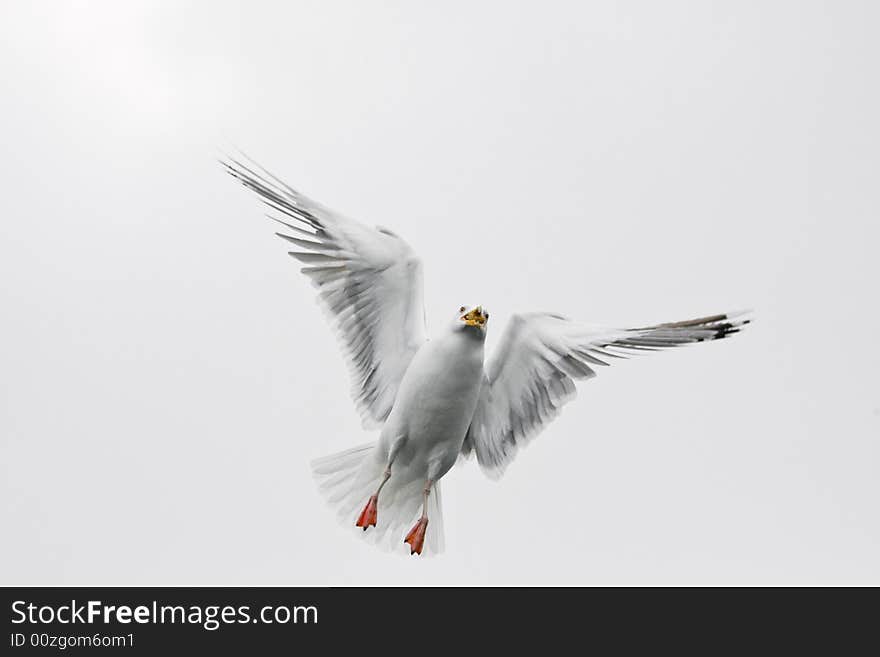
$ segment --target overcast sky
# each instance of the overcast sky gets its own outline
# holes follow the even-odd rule
[[[0,527],[0,584],[880,584],[880,364],[878,299],[880,218],[880,55],[877,2],[770,2],[438,3],[420,2],[4,2],[0,11],[2,238],[0,242]],[[514,462],[501,482],[491,482],[471,462],[443,479],[447,553],[427,560],[378,552],[337,525],[310,480],[309,459],[367,441],[350,400],[344,361],[307,284],[254,199],[221,172],[214,158],[237,146],[316,199],[355,218],[392,227],[423,256],[429,329],[465,303],[491,310],[490,349],[512,312],[545,309],[590,322],[630,326],[752,307],[757,321],[734,339],[645,357],[604,370]]]

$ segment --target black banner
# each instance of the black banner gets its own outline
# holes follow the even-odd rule
[[[814,649],[824,638],[837,653],[872,627],[877,608],[874,590],[740,589],[619,589],[305,588],[85,588],[4,588],[5,655],[74,651],[78,654],[148,654],[215,651],[249,653],[255,650],[290,650],[351,645],[421,653],[427,647],[518,646],[527,639],[555,645],[564,640],[579,648],[606,646],[621,649],[652,647],[702,647],[709,651],[724,647],[788,649],[807,640]]]

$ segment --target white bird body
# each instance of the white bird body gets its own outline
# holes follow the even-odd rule
[[[483,372],[484,330],[459,324],[451,326],[434,339],[425,342],[414,356],[402,379],[392,410],[380,434],[379,448],[384,464],[394,449],[398,450],[394,463],[395,477],[399,471],[404,481],[438,480],[451,469],[457,460],[478,401]]]
[[[404,540],[410,547],[410,554],[443,550],[443,529],[440,481],[460,458],[473,455],[488,476],[499,477],[524,445],[540,433],[576,395],[575,382],[595,377],[597,367],[638,354],[686,344],[719,339],[736,333],[751,320],[729,312],[691,320],[624,329],[580,323],[552,313],[513,314],[492,356],[484,363],[484,343],[489,315],[481,308],[460,308],[453,321],[434,339],[428,341],[424,318],[421,262],[402,239],[386,228],[369,228],[310,200],[263,169],[234,161],[224,164],[229,172],[283,218],[269,215],[288,229],[277,234],[298,248],[289,254],[306,265],[301,270],[318,290],[319,301],[336,328],[349,365],[354,400],[366,428],[382,428],[378,440],[312,461],[312,468],[320,489],[345,525],[361,529],[361,536],[397,548],[407,524],[417,521]]]

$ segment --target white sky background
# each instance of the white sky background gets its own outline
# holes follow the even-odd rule
[[[878,279],[880,135],[878,4],[869,2],[509,3],[4,3],[0,12],[2,239],[0,243],[0,469],[0,584],[685,584],[880,583],[880,420]],[[757,322],[733,340],[649,356],[602,371],[494,484],[472,462],[443,479],[448,552],[422,561],[382,553],[346,534],[320,499],[309,474],[309,459],[366,441],[352,405],[343,361],[313,295],[253,198],[221,173],[214,157],[237,145],[312,197],[361,220],[386,225],[403,235],[425,260],[428,323],[435,327],[460,305],[482,303],[491,311],[490,348],[513,311],[553,310],[587,321],[636,326],[753,306]]]

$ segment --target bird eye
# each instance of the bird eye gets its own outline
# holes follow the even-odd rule
[[[466,308],[465,306],[461,306],[459,310],[459,312],[463,312],[467,309]]]
[[[489,317],[489,313],[487,311],[485,314],[485,318],[487,321]]]

